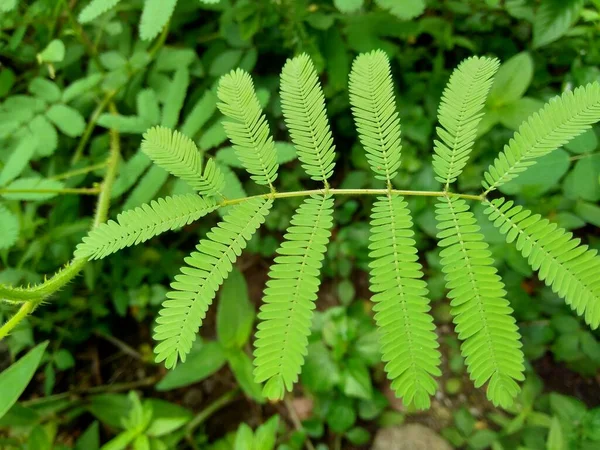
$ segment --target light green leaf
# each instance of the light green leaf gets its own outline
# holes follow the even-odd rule
[[[243,350],[236,348],[231,348],[226,351],[227,360],[236,380],[244,392],[252,399],[261,404],[265,402],[265,398],[262,394],[262,386],[254,381],[253,374],[253,366],[252,361],[248,355]]]
[[[58,39],[53,39],[47,46],[44,50],[37,55],[39,63],[47,63],[60,62],[64,60],[65,54],[65,46],[63,42]]]
[[[257,428],[254,434],[254,450],[272,450],[275,446],[277,437],[277,433],[279,425],[279,416],[275,415],[270,418],[263,424]]]
[[[149,404],[152,410],[152,420],[145,432],[148,436],[157,437],[163,436],[172,432],[180,428],[190,421],[193,415],[189,410],[175,404],[159,399],[148,399],[145,403]]]
[[[64,188],[64,184],[60,181],[35,177],[30,177],[26,178],[21,178],[14,181],[5,188],[5,192],[1,194],[3,198],[10,200],[45,201],[56,196],[57,192],[51,192]],[[20,191],[18,192],[9,192],[11,191]]]
[[[196,103],[190,113],[186,114],[185,120],[180,130],[185,135],[192,138],[199,132],[202,127],[213,115],[216,110],[217,96],[211,91],[207,91]]]
[[[586,202],[578,202],[575,207],[574,211],[577,215],[588,223],[595,225],[596,227],[600,227],[600,208],[598,205]]]
[[[334,0],[334,4],[338,10],[344,13],[350,13],[358,11],[363,5],[363,0]]]
[[[78,17],[78,21],[81,23],[88,23],[107,11],[115,7],[121,0],[91,0],[87,5],[81,12]]]
[[[160,122],[160,108],[155,91],[151,89],[145,89],[140,91],[136,98],[136,107],[139,118],[140,117],[151,126],[156,125]]]
[[[142,14],[140,26],[140,36],[142,40],[150,40],[157,36],[168,22],[171,17],[176,4],[177,4],[177,0],[145,0],[144,7]]]
[[[44,115],[37,115],[29,124],[29,128],[32,134],[36,137],[38,141],[36,149],[36,154],[43,157],[51,156],[54,153],[58,146],[58,134],[55,128]]]
[[[17,0],[0,0],[0,11],[3,12],[7,12],[11,11],[15,8],[17,4]]]
[[[99,423],[98,421],[94,421],[78,439],[75,444],[74,450],[98,450],[100,446]]]
[[[530,84],[533,76],[533,60],[530,54],[525,51],[514,56],[502,64],[495,76],[495,79],[489,94],[488,101],[488,106],[497,107],[515,102],[523,96]]]
[[[38,144],[38,141],[36,137],[29,132],[19,143],[8,158],[4,166],[0,172],[0,186],[3,186],[18,177],[28,164],[33,155]]]
[[[63,91],[62,96],[62,102],[67,103],[73,100],[78,97],[88,94],[91,90],[99,84],[103,77],[101,74],[95,74],[79,79],[72,83]]]
[[[11,407],[18,399],[27,386],[34,374],[41,360],[48,343],[47,341],[38,345],[0,374],[0,418],[4,416]]]
[[[584,158],[576,162],[575,166],[565,179],[563,189],[566,197],[573,199],[581,199],[597,203],[600,199],[600,157],[591,157],[589,158]]]
[[[533,47],[540,47],[555,41],[565,34],[578,18],[584,3],[584,0],[544,0],[540,5],[534,17],[533,28]]]
[[[552,420],[546,444],[546,450],[564,450],[566,449],[562,430],[560,422],[557,417],[553,417]]]
[[[184,103],[186,94],[189,84],[189,71],[185,68],[180,68],[175,74],[171,83],[166,101],[163,107],[163,112],[161,125],[168,128],[175,128],[178,122],[180,113]]]
[[[117,114],[103,113],[98,119],[97,124],[102,127],[109,129],[113,129],[125,134],[142,134],[153,125],[150,121],[143,117],[137,116],[125,116]]]
[[[231,49],[220,53],[212,62],[209,69],[209,74],[214,77],[218,77],[238,67],[239,62],[243,54],[243,51],[238,49]]]
[[[162,168],[156,165],[152,165],[133,190],[129,195],[123,206],[123,210],[131,209],[149,201],[155,198],[157,194],[168,179],[169,173]]]
[[[19,236],[20,226],[18,218],[7,209],[4,205],[0,203],[0,230],[3,230],[0,234],[0,250],[8,248],[15,244]]]
[[[534,98],[528,97],[523,97],[511,103],[505,104],[494,110],[501,124],[510,129],[517,131],[522,123],[530,116],[541,109],[544,105],[544,102]]]
[[[173,370],[169,371],[165,377],[155,386],[158,391],[165,391],[193,384],[206,378],[220,369],[225,363],[225,355],[223,349],[219,343],[215,342],[206,342],[199,345],[196,345],[188,355],[186,361],[177,365]]]
[[[376,3],[382,8],[390,11],[389,12],[402,20],[411,20],[423,14],[425,7],[425,0],[376,0]]]
[[[580,154],[585,153],[589,153],[595,150],[598,146],[598,140],[595,133],[593,128],[586,131],[565,144],[565,148],[570,151],[574,153]]]
[[[104,424],[117,429],[121,429],[124,427],[122,423],[129,413],[130,407],[130,403],[126,395],[120,394],[100,394],[91,397],[88,407],[89,412]]]
[[[250,302],[248,294],[248,290],[245,278],[239,270],[234,269],[226,280],[221,288],[217,313],[217,334],[219,341],[224,348],[241,348],[248,340],[251,333],[255,315],[254,307]]]
[[[54,103],[60,100],[61,96],[61,92],[58,86],[53,82],[43,78],[34,78],[29,85],[29,92],[35,96],[44,100],[50,103]]]
[[[85,121],[81,114],[78,111],[71,107],[63,104],[55,104],[47,111],[46,115],[49,120],[56,125],[59,130],[66,135],[72,137],[80,136],[83,132],[86,126]]]

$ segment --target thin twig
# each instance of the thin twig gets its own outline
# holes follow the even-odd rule
[[[97,195],[102,191],[98,188],[72,188],[50,189],[13,189],[7,188],[5,189],[0,189],[0,195],[7,194],[66,194],[89,195]]]
[[[303,430],[303,426],[288,395],[284,396],[284,403],[285,405],[291,420],[296,430],[299,431]],[[311,441],[308,435],[305,440],[305,445],[308,450],[315,450],[315,448]]]
[[[110,335],[108,335],[97,330],[93,333],[99,337],[111,343],[118,348],[124,353],[140,361],[143,361],[143,358],[141,354],[133,348],[124,342]]]
[[[227,392],[213,402],[197,414],[186,426],[186,436],[189,442],[193,441],[193,431],[217,411],[233,401],[237,398],[240,392],[239,387],[232,390]]]

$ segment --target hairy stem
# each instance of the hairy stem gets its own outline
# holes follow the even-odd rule
[[[75,259],[45,282],[30,288],[17,288],[0,285],[0,299],[25,302],[13,317],[0,327],[0,341],[13,329],[45,299],[60,289],[73,279],[83,269],[88,259]],[[96,227],[107,219],[110,202],[110,194],[116,175],[120,154],[119,133],[115,130],[110,130],[111,139],[110,152],[107,162],[107,169],[104,180],[101,185],[97,202],[96,211],[92,227]],[[116,114],[116,108],[111,104],[111,111]]]

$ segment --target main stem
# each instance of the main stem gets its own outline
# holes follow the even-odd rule
[[[228,206],[238,204],[253,198],[278,199],[282,198],[303,197],[314,195],[322,195],[326,194],[346,196],[367,195],[385,195],[392,194],[406,196],[443,197],[453,197],[479,201],[482,201],[486,198],[482,195],[460,194],[444,191],[422,191],[389,189],[339,189],[331,188],[327,189],[323,189],[283,192],[274,192],[236,199],[226,200],[220,202],[220,206]]]
[[[75,259],[67,266],[58,272],[50,279],[32,288],[23,289],[7,287],[0,284],[0,299],[4,297],[14,301],[24,301],[17,313],[0,327],[0,341],[11,331],[46,298],[61,288],[74,278],[83,268],[88,259]],[[92,227],[96,227],[107,219],[110,200],[110,193],[116,176],[120,153],[119,133],[115,130],[110,130],[111,141],[110,146],[110,153],[106,163],[107,169],[105,177],[100,188],[94,219]],[[115,106],[111,105],[112,112],[116,113]]]

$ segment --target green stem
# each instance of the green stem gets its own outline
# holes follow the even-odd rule
[[[86,167],[81,168],[66,172],[50,177],[48,178],[54,180],[58,180],[67,179],[75,176],[80,175],[86,174],[106,167],[107,161]]]
[[[205,408],[199,413],[187,424],[186,429],[186,434],[188,439],[192,439],[193,431],[218,410],[225,406],[231,402],[236,399],[239,393],[239,389],[237,388],[227,392]]]
[[[17,288],[0,285],[0,299],[6,298],[11,301],[25,302],[13,317],[0,327],[0,340],[6,336],[11,330],[29,314],[44,300],[70,282],[83,269],[88,259],[74,259],[67,266],[45,282],[31,288]],[[111,130],[111,141],[110,152],[107,162],[107,170],[99,192],[94,220],[92,227],[96,227],[107,219],[110,200],[110,194],[116,175],[120,154],[119,133],[115,130]],[[116,114],[116,109],[111,105],[112,112]]]
[[[100,193],[100,190],[97,188],[72,188],[50,189],[12,189],[8,188],[6,189],[0,189],[0,195],[7,194],[69,194],[92,195],[96,195]]]
[[[331,188],[327,190],[323,189],[306,190],[302,191],[278,192],[257,195],[236,199],[226,200],[220,203],[220,206],[226,206],[238,204],[252,198],[264,198],[273,199],[299,197],[309,196],[314,194],[318,195],[322,195],[327,193],[333,195],[384,195],[393,194],[405,196],[445,197],[454,197],[472,200],[482,201],[486,198],[482,195],[460,194],[442,191],[419,191],[409,190],[387,189],[339,189]]]

